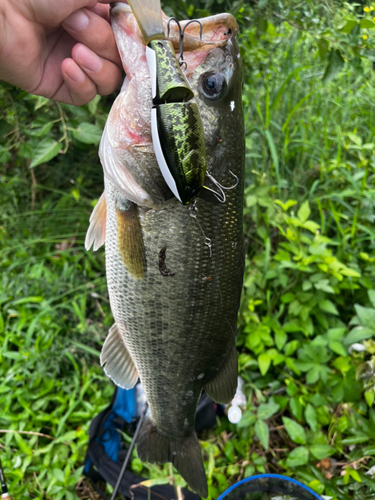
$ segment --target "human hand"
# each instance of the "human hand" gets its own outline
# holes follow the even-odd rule
[[[29,92],[69,104],[81,105],[89,102],[98,94],[107,95],[113,92],[121,82],[121,63],[112,30],[109,23],[109,0],[102,0],[101,4],[95,0],[0,0],[0,78]]]

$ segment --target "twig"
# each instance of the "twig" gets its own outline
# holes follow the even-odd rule
[[[179,484],[179,486],[177,486],[177,500],[184,500],[184,496],[182,492],[182,488]]]
[[[16,433],[21,434],[38,436],[47,438],[51,440],[55,440],[56,439],[48,435],[42,433],[31,431],[24,431],[14,430],[4,429],[0,429],[0,433]]]
[[[44,498],[46,494],[42,488],[38,480],[37,474],[34,472],[33,474],[36,482],[39,487],[40,490],[43,495]]]
[[[69,147],[69,142],[67,134],[67,129],[63,111],[61,106],[60,103],[56,102],[59,111],[60,119],[62,125],[63,131],[63,135],[59,142],[65,142],[65,146],[62,152],[62,155],[66,153]]]

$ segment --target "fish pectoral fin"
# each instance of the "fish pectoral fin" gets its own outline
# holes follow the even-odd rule
[[[207,483],[203,464],[201,451],[199,443],[194,431],[188,436],[177,439],[168,436],[159,430],[150,416],[148,416],[141,429],[137,442],[137,450],[139,458],[143,461],[160,464],[171,462],[190,487],[192,489],[201,496],[205,498],[208,496]]]
[[[104,365],[104,371],[108,377],[112,379],[115,384],[124,389],[130,389],[135,386],[138,379],[138,373],[131,357],[126,347],[122,336],[115,322],[114,324],[110,329],[101,351],[100,360],[101,367]]]
[[[146,261],[145,250],[141,226],[138,215],[138,209],[135,204],[128,200],[116,201],[117,233],[119,251],[123,262],[132,276],[137,279],[144,278],[146,267]]]
[[[90,217],[90,223],[89,228],[87,232],[85,242],[85,246],[86,250],[90,249],[93,244],[93,251],[97,250],[105,243],[106,227],[106,220],[107,208],[106,204],[105,193],[103,192],[101,196]]]
[[[216,402],[222,404],[229,404],[232,400],[236,392],[238,380],[238,359],[236,347],[233,345],[230,355],[225,364],[214,379],[209,382],[204,388],[205,392]]]

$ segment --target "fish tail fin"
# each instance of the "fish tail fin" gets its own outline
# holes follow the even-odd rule
[[[149,415],[142,427],[137,442],[137,449],[139,458],[144,461],[161,464],[171,461],[179,473],[185,480],[191,489],[206,499],[208,495],[207,484],[199,442],[194,432],[189,436],[180,439],[172,440],[165,435],[158,429]]]
[[[147,44],[154,39],[163,39],[164,37],[163,23],[162,18],[160,0],[128,0],[129,4],[141,30],[146,44]]]

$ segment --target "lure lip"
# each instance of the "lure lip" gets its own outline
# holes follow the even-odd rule
[[[157,120],[157,112],[156,108],[152,108],[151,113],[151,124],[152,138],[155,154],[159,167],[164,178],[168,186],[171,190],[174,195],[180,203],[183,203],[180,196],[176,183],[170,171],[165,158],[162,148],[159,135]]]

